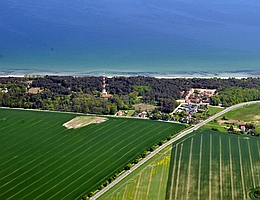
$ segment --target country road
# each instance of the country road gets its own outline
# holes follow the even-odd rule
[[[119,177],[106,187],[97,193],[92,197],[89,199],[94,200],[96,199],[102,195],[126,177],[131,173],[142,165],[153,157],[163,149],[174,142],[195,131],[202,126],[213,120],[218,117],[230,111],[235,109],[246,105],[260,103],[260,101],[252,101],[250,102],[246,102],[234,105],[225,109],[211,117],[196,125],[187,130],[180,132],[177,136],[165,143],[161,146],[159,147],[138,163],[135,165],[129,170],[125,172]]]

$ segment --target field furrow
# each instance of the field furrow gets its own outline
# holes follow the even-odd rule
[[[189,159],[188,170],[187,179],[187,183],[186,192],[187,190],[186,195],[186,199],[189,199],[190,186],[191,178],[190,179],[191,175],[191,167],[192,157],[193,141],[193,137],[191,140],[190,148]]]
[[[228,142],[229,146],[229,156],[230,160],[229,164],[230,168],[230,176],[231,188],[232,200],[234,199],[234,193],[233,178],[233,172],[232,161],[232,157],[231,146],[230,137],[228,141],[229,143]]]
[[[220,136],[219,138],[219,184],[220,200],[224,199],[223,198],[223,190],[222,192],[223,188],[223,181],[222,166],[222,141]]]
[[[149,198],[150,189],[152,182],[152,176],[154,167],[152,164],[151,170],[149,174],[149,180],[147,188],[146,196],[145,200],[146,198],[148,200]]]
[[[244,178],[243,169],[243,165],[241,153],[240,139],[238,137],[238,145],[239,159],[240,172],[241,176],[241,180],[243,195],[243,199],[246,199],[246,194],[245,187]]]
[[[209,199],[212,199],[211,193],[212,191],[212,134],[210,134],[209,147]]]
[[[203,140],[203,136],[201,133],[200,138],[200,144],[199,159],[199,165],[198,180],[198,199],[200,199],[201,187],[201,174],[202,160],[202,156]]]
[[[175,173],[177,162],[176,164],[178,149],[178,142],[173,148],[174,153],[173,166],[173,170],[172,168],[170,175],[172,175],[168,178],[171,178],[168,180],[172,180],[170,182],[170,186],[169,199],[172,200],[173,196],[173,193],[174,189],[173,191],[175,180]]]
[[[180,151],[179,158],[177,168],[176,183],[175,188],[174,199],[177,199],[179,187],[180,174],[181,162],[182,154],[183,146],[183,142],[180,146],[182,147],[180,147]]]
[[[172,148],[171,163],[169,171],[168,183],[166,195],[166,200],[175,199],[217,199],[249,199],[248,193],[254,186],[254,180],[256,187],[259,187],[260,168],[259,151],[259,138],[254,137],[250,138],[243,136],[212,131],[210,130],[204,130],[193,134],[186,138],[173,144]],[[144,197],[145,198],[140,197],[139,199],[164,199],[163,195],[159,198],[159,192],[163,191],[163,187],[158,190],[158,185],[161,185],[160,180],[166,170],[163,171],[161,167],[154,170],[151,181],[146,185],[149,185],[149,192],[154,191],[158,192]],[[105,195],[100,199],[107,199]]]
[[[252,178],[253,184],[253,188],[256,188],[255,177],[254,176],[254,172],[252,160],[252,154],[251,153],[249,141],[247,139],[247,145],[249,154],[249,158],[251,171]]]
[[[0,198],[3,199],[47,199],[51,197],[61,199],[72,199],[79,198],[102,183],[133,159],[156,142],[174,133],[183,128],[183,126],[170,123],[163,123],[146,120],[111,118],[105,122],[100,124],[94,124],[78,129],[67,129],[61,125],[78,115],[62,113],[28,111],[7,109],[3,113],[1,108],[0,119],[7,117],[1,124],[1,128],[0,137],[0,141],[9,142],[0,147],[1,159],[1,175],[0,179],[1,191]],[[19,125],[20,130],[17,130],[12,124]],[[142,192],[138,192],[138,196],[143,196]],[[2,127],[3,123],[8,128]],[[149,179],[144,184],[148,185]],[[145,190],[145,197],[147,190]]]

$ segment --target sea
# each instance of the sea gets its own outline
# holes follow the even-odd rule
[[[36,0],[2,0],[0,8],[0,76],[50,75],[89,76],[100,76],[104,73],[108,76],[141,76],[164,77],[168,78],[177,77],[260,77],[260,0],[214,0],[210,1],[200,0],[97,0],[46,0],[42,1]]]

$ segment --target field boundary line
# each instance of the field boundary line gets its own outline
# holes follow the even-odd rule
[[[126,186],[124,190],[123,196],[123,200],[125,199],[126,192],[128,187],[128,184],[126,184]]]
[[[260,160],[260,151],[259,142],[257,141],[258,152],[259,158]]]
[[[66,180],[73,175],[79,171],[86,167],[92,162],[97,159],[101,156],[104,154],[102,154],[94,159],[86,165],[82,167],[75,171],[67,177],[60,182],[58,183],[48,190],[47,190],[43,193],[37,197],[35,198],[38,198],[49,191],[50,190]],[[54,194],[49,198],[51,198],[55,196],[79,179],[84,176],[88,173],[94,169],[92,167],[92,169],[82,175],[75,180],[70,183],[71,184],[65,185],[67,186],[61,189],[61,190]],[[115,153],[108,157],[97,165],[96,166],[96,167],[100,165],[107,160],[114,156],[117,152],[115,152]],[[107,166],[106,166],[103,171],[101,171],[90,178],[87,182],[94,178],[95,177],[99,174],[103,172],[106,168],[108,168],[111,164]],[[115,147],[118,145],[128,139],[129,138],[124,138],[126,139],[122,140],[110,149],[116,148]],[[140,140],[142,138],[137,138],[130,143],[128,143],[125,147],[130,145],[136,141],[136,140]],[[69,195],[73,192],[76,190],[74,190],[73,190],[64,197],[63,198],[67,197]],[[146,127],[139,131],[141,132],[149,127]],[[84,183],[79,186],[80,187],[86,183],[85,181]],[[162,126],[159,126],[155,128],[157,129],[161,127]],[[142,137],[146,137],[146,134],[142,136]],[[137,137],[134,135],[130,137]],[[139,146],[135,146],[136,147],[132,149],[138,148],[137,147]],[[122,158],[123,156],[124,158],[125,154],[121,156]],[[139,145],[143,143],[144,141],[141,143],[139,143]],[[126,155],[128,153],[127,151]],[[73,167],[75,165],[74,163]],[[46,185],[46,184],[47,183],[43,184]],[[134,127],[137,128],[139,127]],[[77,190],[78,188],[75,189]],[[147,134],[149,134],[148,132]]]
[[[233,178],[232,163],[232,156],[231,152],[232,154],[231,150],[231,146],[230,137],[229,140],[229,151],[230,165],[230,170],[231,182],[231,186],[232,194],[231,192],[232,196],[232,199],[234,199],[234,193],[233,182]]]
[[[220,163],[219,167],[220,171],[220,199],[222,200],[223,198],[223,193],[222,186],[223,188],[222,183],[223,179],[222,168],[222,144],[221,137],[219,137],[219,142],[220,156]]]
[[[193,138],[191,139],[190,154],[189,159],[188,174],[187,185],[186,192],[187,190],[186,195],[186,199],[188,200],[189,199],[189,195],[190,183],[190,174],[191,166],[192,154],[193,142]]]
[[[240,167],[241,176],[242,182],[241,180],[242,184],[243,194],[244,199],[246,199],[245,187],[244,182],[243,170],[243,166],[241,152],[240,140],[238,137],[238,145],[239,153]]]
[[[152,180],[152,176],[154,167],[154,165],[152,165],[150,174],[149,179],[148,187],[146,195],[146,199],[148,200],[149,196],[150,188]]]
[[[175,149],[174,159],[173,170],[171,182],[170,193],[170,200],[172,200],[173,185],[174,181],[175,174],[176,164],[177,155],[178,149],[178,144],[176,144]]]
[[[160,195],[161,189],[162,183],[161,185],[162,181],[164,172],[164,165],[165,167],[164,163],[162,166],[162,170],[160,180],[160,185],[158,193],[158,199],[160,199]]]
[[[212,168],[212,134],[210,134],[210,151],[209,158],[210,156],[209,161],[209,199],[212,199],[211,188],[212,190],[212,170],[211,172]]]
[[[180,173],[181,160],[182,156],[183,143],[182,142],[181,146],[179,159],[178,164],[177,179],[175,191],[175,200],[177,200],[178,190],[179,177]]]
[[[260,161],[260,149],[258,140],[257,139],[257,143],[258,155]],[[260,174],[260,167],[256,167],[257,170]],[[260,177],[258,177],[258,184],[260,184]]]
[[[136,190],[135,193],[134,200],[136,200],[137,196],[138,198],[138,193],[139,189],[140,181],[142,173],[142,170],[139,174],[138,181],[136,186]]]
[[[253,183],[253,187],[256,188],[255,179],[254,180],[254,175],[253,171],[254,173],[252,161],[252,157],[250,147],[249,142],[247,139],[247,143],[249,155],[250,164],[251,170],[252,179]]]
[[[199,163],[199,167],[198,182],[198,200],[200,199],[200,184],[201,174],[201,170],[202,156],[202,146],[203,140],[203,136],[201,133],[200,144],[200,152]]]

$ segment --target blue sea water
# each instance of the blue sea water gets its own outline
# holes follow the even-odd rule
[[[161,77],[194,77],[231,76],[235,77],[260,76],[260,0],[231,0],[227,1],[221,0],[206,1],[202,0],[163,0],[159,1],[153,0],[98,0],[94,1],[86,0],[46,0],[42,1],[36,0],[3,0],[0,7],[0,76],[29,74],[72,75],[80,76],[89,75],[102,75],[104,70],[109,76],[120,75],[143,75]]]

